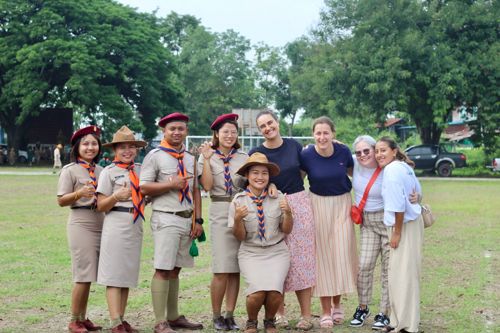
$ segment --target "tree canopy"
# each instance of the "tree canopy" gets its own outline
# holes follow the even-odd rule
[[[375,115],[378,120],[383,121],[388,113],[396,111],[406,113],[416,125],[423,143],[438,143],[451,110],[461,105],[479,106],[480,122],[488,132],[499,128],[498,100],[499,50],[498,18],[500,13],[498,2],[482,0],[475,1],[407,0],[390,1],[380,0],[326,0],[326,7],[321,16],[321,22],[315,34],[318,44],[331,51],[322,51],[329,60],[317,53],[307,62],[311,71],[323,70],[323,78],[327,80],[327,93],[321,97],[320,106],[340,115],[365,116]]]
[[[175,78],[174,57],[161,43],[156,18],[150,14],[142,14],[109,0],[99,0],[88,2],[73,0],[29,1],[0,1],[0,122],[6,130],[9,142],[15,146],[19,144],[19,140],[26,118],[41,113],[44,107],[71,107],[82,121],[98,124],[106,128],[108,136],[125,123],[130,125],[133,129],[143,131],[148,138],[155,135],[154,121],[159,116],[180,107],[180,88]]]

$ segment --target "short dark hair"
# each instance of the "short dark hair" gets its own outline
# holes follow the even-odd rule
[[[72,162],[76,162],[79,157],[79,146],[83,137],[88,136],[86,135],[83,136],[78,138],[75,142],[71,149],[71,154],[70,152],[71,160]],[[94,163],[98,163],[99,161],[102,150],[102,145],[101,141],[99,137],[93,133],[91,133],[87,135],[91,135],[97,140],[99,148],[99,149],[97,154],[92,161]]]

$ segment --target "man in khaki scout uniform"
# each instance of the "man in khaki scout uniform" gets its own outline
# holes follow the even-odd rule
[[[156,322],[154,333],[172,333],[177,328],[197,330],[204,328],[201,324],[191,322],[178,313],[179,274],[182,267],[193,267],[194,260],[189,253],[191,241],[203,234],[202,219],[197,219],[194,229],[192,228],[193,200],[193,182],[194,156],[185,150],[184,141],[188,133],[188,116],[175,112],[161,119],[158,124],[163,129],[164,137],[159,147],[148,153],[144,160],[140,177],[140,186],[143,194],[152,197],[152,210],[151,225],[154,243],[154,263],[155,271],[151,286],[153,305]]]

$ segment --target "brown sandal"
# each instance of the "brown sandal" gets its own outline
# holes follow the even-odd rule
[[[258,331],[257,326],[258,328],[258,321],[256,320],[247,320],[246,325],[244,332],[245,333],[257,333]]]
[[[270,319],[265,319],[263,320],[264,324],[264,332],[267,333],[277,333],[278,331],[276,327],[275,320],[274,318]]]
[[[296,325],[295,328],[299,330],[306,331],[307,331],[313,328],[313,324],[311,319],[308,319],[301,317],[299,321]]]

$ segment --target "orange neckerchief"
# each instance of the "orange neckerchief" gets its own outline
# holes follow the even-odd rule
[[[89,174],[91,181],[92,186],[93,186],[95,191],[94,194],[94,199],[92,205],[93,207],[97,207],[97,191],[96,193],[97,185],[97,179],[95,175],[95,163],[89,163],[83,160],[84,159],[77,158],[77,163],[87,170]]]
[[[134,224],[140,216],[144,222],[145,219],[144,216],[144,209],[145,205],[144,198],[140,190],[139,179],[137,175],[134,170],[134,162],[128,163],[124,163],[118,160],[114,160],[113,163],[117,166],[121,168],[125,169],[129,171],[129,176],[131,189],[132,199],[134,211],[133,220]]]
[[[177,172],[178,176],[182,177],[186,177],[187,175],[183,161],[185,151],[183,147],[180,152],[178,151],[168,144],[164,138],[158,147],[161,150],[165,152],[173,157],[177,159],[178,163],[177,168]],[[179,200],[181,203],[186,199],[190,204],[192,203],[191,196],[189,190],[189,182],[186,182],[186,186],[179,191]]]

